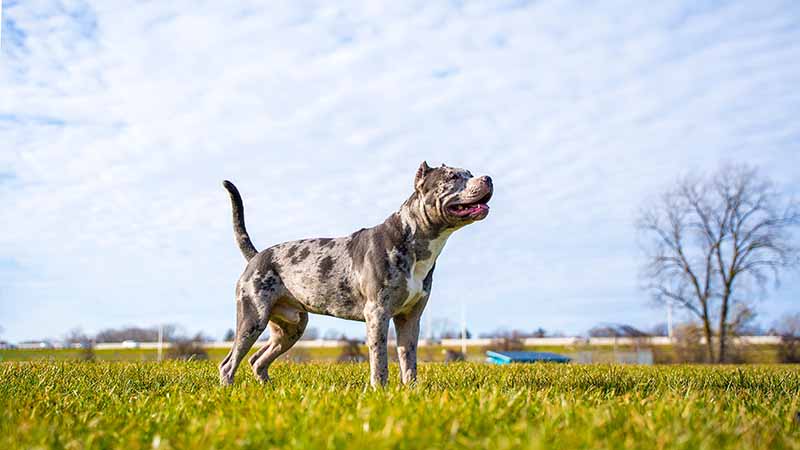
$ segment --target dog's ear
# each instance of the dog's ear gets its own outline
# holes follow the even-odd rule
[[[423,161],[419,167],[416,173],[415,182],[415,189],[420,190],[423,184],[424,179],[427,174],[431,169],[428,165],[426,161]]]

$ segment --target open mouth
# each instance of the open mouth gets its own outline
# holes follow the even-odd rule
[[[459,203],[447,206],[448,213],[456,217],[463,218],[481,218],[487,216],[489,209],[488,202],[491,198],[493,192],[489,191],[482,197],[474,201]]]

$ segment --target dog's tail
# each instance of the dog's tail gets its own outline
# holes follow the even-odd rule
[[[232,206],[232,214],[235,239],[240,249],[246,260],[252,259],[258,252],[251,241],[245,227],[243,202],[237,188],[228,180],[224,180],[223,185],[230,195]]]

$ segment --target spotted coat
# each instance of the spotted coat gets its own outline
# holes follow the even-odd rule
[[[489,177],[473,177],[469,171],[445,166],[433,169],[424,162],[417,171],[413,194],[380,225],[359,230],[345,237],[306,239],[281,243],[257,253],[246,232],[241,197],[231,182],[224,183],[232,198],[235,238],[248,263],[237,284],[237,327],[233,348],[219,367],[222,384],[231,384],[238,364],[261,333],[269,326],[271,339],[249,359],[258,378],[266,382],[268,365],[299,339],[307,322],[308,312],[366,322],[371,371],[370,380],[373,386],[385,385],[388,374],[387,338],[389,321],[394,320],[398,336],[398,351],[401,367],[401,382],[410,383],[416,379],[416,350],[419,332],[419,321],[430,294],[436,260],[450,235],[459,228],[485,217],[489,208],[485,206],[494,191]]]

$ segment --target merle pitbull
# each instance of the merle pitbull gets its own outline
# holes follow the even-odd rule
[[[223,184],[231,196],[235,238],[248,263],[236,285],[237,323],[234,344],[219,368],[222,385],[231,384],[239,364],[262,332],[269,326],[269,340],[249,360],[255,374],[261,381],[269,381],[268,370],[271,363],[299,340],[307,324],[308,312],[367,322],[366,342],[369,350],[370,381],[373,386],[384,386],[388,376],[387,334],[390,319],[395,323],[402,384],[413,383],[416,378],[416,352],[422,312],[428,300],[436,260],[449,236],[457,229],[487,216],[490,208],[486,205],[493,193],[492,179],[487,176],[473,177],[469,171],[445,166],[433,169],[423,162],[416,173],[413,193],[397,211],[376,227],[360,230],[346,237],[307,239],[279,244],[257,253],[245,229],[242,200],[235,186],[226,180]]]

